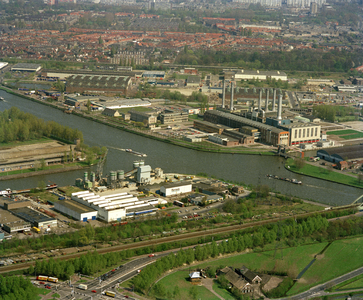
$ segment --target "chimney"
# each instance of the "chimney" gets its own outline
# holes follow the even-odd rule
[[[278,104],[277,119],[278,120],[282,120],[281,113],[282,115],[282,94],[279,94]]]
[[[273,91],[273,99],[272,110],[273,112],[277,110],[275,108],[276,102],[276,94],[277,90],[275,88]]]
[[[231,93],[230,106],[230,110],[233,111],[233,105],[234,91],[234,86],[232,81],[231,84]]]
[[[268,112],[268,108],[269,94],[269,89],[266,89],[266,95],[265,108],[265,112]]]
[[[222,98],[222,108],[225,108],[225,79],[223,79],[223,83]]]
[[[260,112],[261,111],[261,107],[262,95],[262,89],[260,89],[259,97],[258,104],[258,111]]]

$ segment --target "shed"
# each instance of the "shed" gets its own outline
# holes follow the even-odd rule
[[[189,274],[189,278],[191,282],[197,282],[197,283],[201,282],[201,277],[200,272],[193,272]]]

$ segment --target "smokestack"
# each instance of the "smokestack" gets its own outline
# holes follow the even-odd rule
[[[278,120],[282,120],[281,113],[282,115],[282,94],[279,94],[278,104],[277,119]]]
[[[262,95],[262,89],[260,89],[259,97],[258,104],[258,111],[260,112],[261,111],[261,107]]]
[[[225,79],[223,79],[223,83],[222,98],[222,108],[225,108]]]
[[[269,89],[266,89],[266,95],[265,108],[265,112],[268,112],[268,108],[269,94]]]
[[[276,94],[277,90],[275,88],[273,91],[273,99],[272,110],[273,112],[277,110],[275,108],[276,102]]]
[[[231,92],[230,107],[231,112],[233,109],[233,105],[234,91],[234,86],[232,81],[231,84]]]

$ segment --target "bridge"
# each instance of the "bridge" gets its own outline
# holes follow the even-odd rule
[[[359,210],[363,210],[363,195],[362,195],[356,199],[352,204],[352,205],[356,204]]]

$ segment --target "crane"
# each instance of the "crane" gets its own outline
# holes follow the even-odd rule
[[[103,169],[106,159],[108,151],[107,147],[106,150],[102,157],[100,159],[97,165],[96,178],[97,181],[100,181],[102,177]]]

